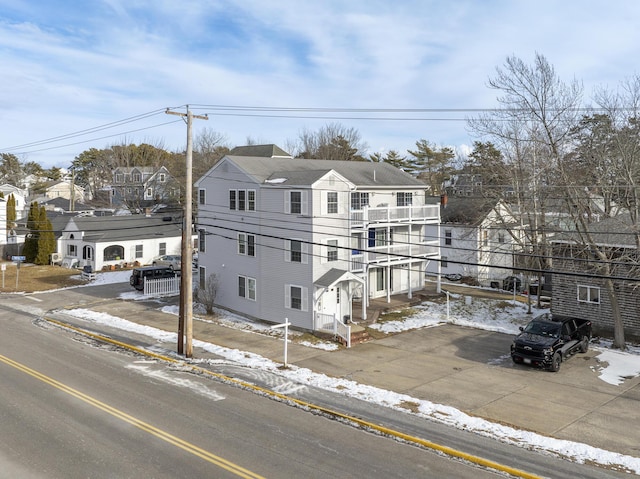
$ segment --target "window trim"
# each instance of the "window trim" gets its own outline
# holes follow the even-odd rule
[[[332,262],[339,261],[339,240],[336,238],[331,238],[326,241],[327,253],[325,257],[326,262]],[[329,244],[331,243],[335,242],[335,244]]]
[[[338,192],[329,191],[327,193],[326,206],[327,210],[327,214],[338,214],[339,211]]]
[[[601,304],[600,298],[601,296],[601,288],[597,286],[584,285],[578,284],[577,287],[577,302],[580,303],[597,304]],[[592,298],[592,292],[597,292],[596,297]],[[581,296],[584,296],[582,299]],[[581,295],[581,291],[583,294]]]
[[[285,284],[285,309],[304,312],[308,311],[308,288],[300,285],[292,284]],[[292,301],[293,297],[292,292],[294,288],[300,291],[300,308],[293,307]]]
[[[445,246],[451,246],[453,237],[451,229],[445,229],[444,232],[444,242]]]
[[[397,207],[401,207],[412,206],[413,202],[413,192],[397,192],[396,197],[396,205]]]
[[[247,233],[237,233],[237,254],[240,255],[252,257],[255,257],[255,235]]]
[[[206,189],[200,188],[198,191],[198,196],[199,204],[203,205],[206,204]]]
[[[251,301],[256,301],[257,295],[257,283],[256,279],[248,276],[242,275],[238,275],[237,288],[238,296],[242,298],[247,299]]]

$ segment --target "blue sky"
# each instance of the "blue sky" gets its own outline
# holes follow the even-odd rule
[[[225,135],[230,146],[244,145],[249,137],[254,142],[278,144],[284,148],[304,130],[314,131],[334,121],[359,131],[370,152],[396,150],[403,154],[420,139],[462,149],[477,139],[467,132],[464,118],[473,113],[457,112],[330,113],[306,112],[286,115],[307,118],[276,118],[248,110],[243,117],[211,106],[355,109],[429,109],[466,110],[497,107],[496,94],[486,83],[512,54],[532,65],[536,51],[546,57],[564,81],[581,80],[585,88],[585,105],[596,86],[616,87],[623,80],[637,74],[637,60],[640,56],[640,2],[633,0],[474,0],[350,0],[228,0],[97,0],[91,1],[31,0],[0,0],[0,152],[12,152],[27,161],[35,161],[45,166],[68,166],[76,155],[89,148],[104,148],[114,144],[147,142],[174,151],[186,147],[186,128],[179,118],[163,114],[164,108],[194,105],[194,114],[209,113],[209,121],[194,121],[194,134],[205,127]],[[115,127],[104,130],[90,130],[113,122]],[[361,119],[375,117],[393,118],[385,120]],[[152,111],[155,115],[137,118]]]

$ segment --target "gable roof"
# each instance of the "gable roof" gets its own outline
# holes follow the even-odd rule
[[[182,232],[182,218],[175,216],[154,216],[133,215],[129,216],[76,217],[74,217],[67,224],[65,230],[74,226],[84,233],[84,242],[107,242],[142,240],[150,238],[161,238],[181,236]]]
[[[229,154],[233,156],[241,156],[264,157],[272,158],[276,157],[281,158],[292,158],[292,155],[283,150],[275,144],[266,144],[264,145],[257,145],[239,146],[232,149]]]
[[[441,205],[441,223],[458,224],[472,226],[478,226],[496,206],[498,201],[495,199],[472,197],[463,197],[453,196],[446,199]]]
[[[374,163],[366,161],[346,161],[252,157],[227,155],[219,164],[225,161],[230,161],[239,167],[257,183],[261,184],[271,180],[280,179],[279,184],[302,186],[310,186],[321,177],[332,170],[336,172],[358,187],[374,188],[403,187],[417,189],[426,189],[426,185],[409,174],[387,163]]]
[[[600,221],[594,222],[589,224],[589,230],[591,237],[596,244],[602,246],[629,248],[636,248],[635,237],[638,233],[637,225],[634,229],[633,222],[629,213],[624,213],[613,217],[608,217]],[[557,243],[569,243],[582,244],[583,241],[578,233],[571,231],[557,233],[550,241]]]

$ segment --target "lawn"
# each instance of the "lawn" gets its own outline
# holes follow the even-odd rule
[[[0,271],[0,292],[6,293],[42,291],[84,284],[84,281],[80,279],[81,272],[76,269],[63,268],[59,266],[41,266],[29,264],[22,264],[18,270],[16,263],[5,261],[0,261],[0,268],[5,268],[5,271]]]

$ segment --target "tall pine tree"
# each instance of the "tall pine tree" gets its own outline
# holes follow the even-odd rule
[[[37,256],[36,255],[35,263],[39,265],[44,265],[49,264],[50,255],[55,252],[56,246],[55,237],[51,221],[47,218],[45,206],[41,206],[39,213],[39,232]]]
[[[7,209],[6,213],[7,223],[7,228],[13,228],[15,224],[17,218],[16,207],[16,201],[15,197],[12,192],[9,196],[7,203]]]
[[[26,261],[33,263],[35,260],[37,255],[39,231],[39,219],[40,211],[37,202],[32,202],[30,206],[27,222],[27,227],[28,231],[23,249],[23,254],[26,258]]]

